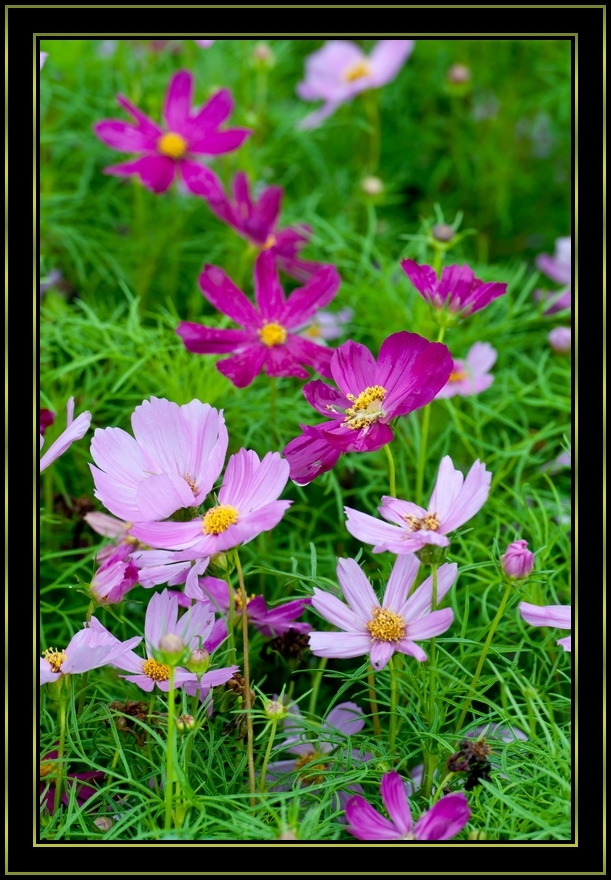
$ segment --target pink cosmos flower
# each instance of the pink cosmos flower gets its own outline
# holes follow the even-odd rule
[[[510,578],[523,579],[529,576],[532,572],[534,565],[534,554],[528,548],[528,542],[522,539],[512,542],[507,548],[506,552],[501,557],[501,561],[502,567],[506,575]]]
[[[454,360],[453,370],[447,383],[436,396],[436,399],[447,398],[457,395],[464,396],[470,396],[480,393],[488,388],[494,382],[494,377],[488,372],[496,361],[497,352],[489,343],[481,342],[476,342],[469,351],[464,361]]]
[[[548,335],[548,341],[552,350],[559,354],[565,354],[571,351],[572,343],[572,332],[570,327],[559,326],[550,331]]]
[[[42,50],[39,54],[39,58],[40,68],[41,70],[48,56],[48,52],[42,52]]]
[[[106,665],[112,665],[114,661],[134,647],[142,640],[137,636],[122,642],[112,635],[96,618],[92,617],[87,627],[76,633],[64,650],[51,648],[44,651],[40,661],[40,685],[57,681],[62,675],[79,674]]]
[[[137,684],[143,691],[151,692],[156,684],[161,691],[168,692],[169,671],[168,666],[154,658],[153,654],[158,651],[163,637],[169,635],[176,635],[186,647],[192,650],[199,649],[211,635],[215,621],[214,610],[209,602],[197,602],[178,618],[179,604],[178,597],[167,590],[153,594],[147,607],[145,619],[145,641],[147,656],[145,660],[131,651],[123,654],[112,664],[120,669],[132,673],[122,677]],[[229,680],[238,667],[227,667],[206,672],[199,680],[200,687],[211,687]],[[175,669],[174,683],[176,687],[182,687],[186,684],[198,682],[198,676],[177,665]]]
[[[213,213],[233,228],[257,249],[271,250],[275,256],[277,264],[287,275],[305,282],[324,266],[320,263],[300,259],[297,254],[307,243],[311,233],[311,227],[302,224],[281,229],[277,228],[283,189],[277,186],[264,188],[256,201],[252,198],[247,175],[240,171],[235,176],[233,182],[233,200],[228,199],[221,186],[216,193],[209,193],[206,200]]]
[[[194,40],[194,42],[203,48],[209,48],[215,41],[216,40],[204,39]]]
[[[101,771],[88,771],[79,773],[67,773],[64,778],[64,791],[62,795],[62,804],[69,806],[69,790],[75,787],[75,796],[77,804],[81,806],[88,800],[95,795],[97,789],[87,783],[94,781],[102,781],[106,775]],[[57,750],[53,750],[41,758],[40,765],[40,779],[39,790],[41,801],[41,806],[45,806],[49,813],[53,815],[56,789],[54,778],[55,766],[59,754]]]
[[[327,341],[341,337],[345,331],[345,325],[352,320],[354,313],[350,307],[346,307],[335,313],[323,310],[316,312],[310,325],[302,331],[301,335],[312,340],[324,345]]]
[[[427,265],[420,265],[410,259],[401,260],[401,266],[418,292],[438,311],[447,311],[453,316],[465,317],[482,309],[495,299],[507,292],[507,283],[483,282],[475,277],[473,270],[468,266],[451,265],[444,267],[441,277],[437,278],[435,270]]]
[[[572,302],[571,288],[572,280],[572,247],[571,236],[556,239],[554,255],[544,254],[539,255],[535,261],[537,268],[551,279],[559,284],[563,285],[563,289],[553,292],[544,292],[540,290],[535,291],[535,298],[539,300],[544,299],[550,304],[543,314],[549,315],[565,309],[570,309]]]
[[[330,370],[339,391],[318,380],[311,381],[302,390],[311,406],[331,421],[308,428],[285,447],[284,454],[291,465],[291,479],[302,486],[333,467],[342,451],[375,451],[390,442],[394,435],[389,423],[393,419],[428,404],[446,383],[451,373],[453,361],[447,347],[439,343],[432,343],[415,333],[401,331],[388,337],[382,344],[377,362],[366,346],[349,340],[336,349],[331,359]]]
[[[302,120],[299,127],[304,129],[315,128],[341,105],[367,89],[378,88],[394,79],[414,48],[414,40],[380,40],[368,57],[355,43],[342,40],[332,40],[306,59],[306,78],[296,87],[299,97],[308,101],[324,100],[323,106]]]
[[[255,451],[242,449],[229,458],[223,482],[218,495],[218,504],[208,509],[205,514],[189,522],[159,522],[139,523],[133,527],[132,532],[135,537],[152,547],[170,550],[187,550],[200,559],[234,548],[250,541],[262,532],[270,530],[276,526],[292,502],[277,500],[288,479],[289,466],[277,452],[268,452],[261,461]]]
[[[571,629],[571,606],[552,605],[544,606],[540,606],[525,602],[521,602],[518,607],[522,619],[534,626],[550,626],[565,629]],[[562,646],[566,652],[572,652],[572,635],[557,640],[556,644]]]
[[[432,611],[432,576],[428,577],[412,594],[411,590],[419,570],[420,562],[412,555],[398,556],[394,564],[381,604],[357,562],[352,559],[339,559],[337,574],[347,605],[330,593],[314,588],[312,606],[328,621],[343,630],[342,632],[310,632],[309,637],[310,649],[314,655],[323,657],[346,658],[368,655],[374,670],[384,669],[395,651],[409,655],[422,662],[427,659],[426,652],[415,642],[434,637],[447,630],[453,622],[453,612],[450,608]],[[456,579],[458,568],[455,563],[445,563],[438,568],[437,603],[441,601]]]
[[[328,304],[336,294],[340,284],[340,277],[334,266],[324,266],[302,287],[295,290],[286,298],[280,285],[273,250],[261,252],[256,259],[254,281],[257,307],[240,291],[220,268],[207,264],[199,280],[203,294],[213,306],[245,328],[240,330],[208,327],[189,322],[181,322],[176,330],[188,350],[200,354],[220,354],[233,352],[232,356],[215,364],[217,369],[239,388],[248,386],[263,369],[271,376],[295,376],[301,378],[310,377],[304,365],[314,369],[323,376],[329,376],[329,365],[333,352],[291,331],[309,321],[318,309]]]
[[[138,583],[139,577],[138,568],[130,557],[132,547],[127,544],[122,544],[115,548],[113,553],[102,563],[93,576],[89,589],[92,597],[99,605],[106,605],[115,604],[122,601],[126,593]]]
[[[390,818],[386,818],[374,808],[360,795],[353,796],[347,803],[345,812],[348,824],[347,831],[360,840],[447,840],[456,836],[469,821],[470,811],[465,793],[459,792],[447,794],[439,800],[413,824],[409,801],[404,781],[396,771],[391,771],[382,777],[380,791],[385,808]]]
[[[134,437],[119,428],[96,429],[91,444],[91,454],[96,465],[90,465],[95,485],[95,495],[114,514],[129,523],[163,519],[181,509],[200,505],[211,490],[222,469],[228,444],[228,437],[222,413],[196,399],[182,406],[164,399],[152,397],[150,401],[145,401],[134,410],[131,420]]]
[[[411,554],[428,544],[444,547],[449,546],[450,541],[447,535],[473,517],[481,508],[488,497],[492,475],[479,460],[474,463],[465,478],[454,466],[450,456],[444,456],[440,464],[437,479],[427,510],[414,503],[383,495],[382,504],[378,510],[387,523],[348,507],[343,508],[347,515],[346,529],[357,539],[374,545],[373,552],[378,553],[388,551],[398,554]]]
[[[209,191],[215,192],[220,185],[218,179],[206,166],[195,160],[197,156],[223,154],[237,149],[251,132],[247,128],[219,130],[219,126],[227,119],[233,108],[231,93],[226,89],[220,90],[199,110],[191,114],[194,83],[192,73],[183,69],[172,76],[166,95],[163,114],[165,128],[158,125],[122,95],[117,95],[117,102],[135,119],[136,125],[115,119],[102,120],[94,126],[95,133],[105,144],[119,151],[141,154],[139,158],[105,168],[105,173],[121,176],[138,175],[144,185],[156,193],[165,192],[177,176],[181,176],[186,186],[192,192],[205,197]]]
[[[64,453],[72,444],[75,441],[82,438],[89,428],[92,416],[89,411],[83,412],[74,420],[74,397],[70,397],[67,406],[67,427],[54,442],[40,459],[39,468],[41,472]],[[40,436],[40,449],[44,443],[43,431],[41,429]]]

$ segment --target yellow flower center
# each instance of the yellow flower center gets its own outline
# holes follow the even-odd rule
[[[321,337],[322,333],[320,325],[314,324],[308,328],[304,331],[306,336],[313,338],[317,338]]]
[[[166,156],[176,160],[182,158],[186,152],[188,147],[187,141],[179,134],[174,132],[167,132],[158,139],[157,146],[159,152]]]
[[[449,383],[462,381],[467,378],[467,374],[464,370],[460,369],[452,372],[448,380]]]
[[[385,608],[377,607],[373,609],[373,618],[367,624],[367,628],[374,639],[391,642],[395,642],[403,638],[405,634],[406,624],[402,616]]]
[[[287,331],[282,325],[271,322],[266,322],[258,331],[259,338],[266,346],[271,347],[282,344],[285,342],[287,335]]]
[[[39,773],[39,778],[42,779],[55,772],[55,766],[56,762],[51,761],[40,764]]]
[[[357,62],[346,69],[343,73],[343,80],[346,82],[352,82],[356,80],[370,75],[371,71],[371,66],[368,60],[362,59]]]
[[[202,531],[206,534],[219,534],[225,531],[238,520],[239,512],[236,508],[230,505],[219,505],[208,510],[203,518]]]
[[[276,237],[271,233],[267,238],[261,249],[263,251],[267,250],[276,245]]]
[[[301,778],[302,785],[321,784],[324,780],[324,774],[327,769],[327,765],[323,763],[318,763],[314,764],[313,762],[318,761],[322,758],[322,753],[314,751],[302,755],[296,760],[295,769],[299,774]],[[307,767],[307,771],[303,769]]]
[[[345,410],[345,418],[342,425],[355,430],[361,429],[367,427],[375,422],[385,415],[384,411],[382,407],[382,403],[387,393],[386,389],[378,385],[368,387],[356,397],[350,394],[346,395],[347,399],[353,402],[353,406]]]
[[[237,611],[241,611],[243,607],[242,597],[240,593],[234,591],[234,605]],[[247,604],[251,602],[255,597],[254,593],[247,597]]]
[[[427,513],[424,517],[420,518],[410,515],[405,515],[404,518],[410,531],[420,531],[421,529],[425,529],[433,531],[437,531],[440,526],[440,522],[436,513]]]
[[[142,670],[144,674],[148,676],[155,681],[165,681],[169,680],[170,668],[168,665],[163,664],[152,658],[150,658],[144,661]]]
[[[58,674],[61,670],[61,665],[67,658],[66,652],[53,648],[45,650],[42,654],[43,658],[49,663],[53,672]]]

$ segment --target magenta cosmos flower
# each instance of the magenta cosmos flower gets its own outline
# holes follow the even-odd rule
[[[324,105],[301,121],[300,127],[306,129],[315,127],[334,112],[341,105],[367,89],[378,88],[394,79],[414,48],[414,40],[380,40],[368,57],[355,43],[342,40],[332,40],[306,59],[305,79],[296,87],[299,97],[308,101],[324,100]]]
[[[548,626],[566,629],[571,629],[571,606],[552,605],[544,606],[540,606],[525,602],[519,603],[519,611],[523,620],[534,626]],[[560,639],[555,643],[561,646],[568,652],[572,652],[572,636],[570,635]]]
[[[446,383],[452,371],[453,360],[446,346],[440,343],[432,343],[415,333],[401,331],[388,337],[382,344],[377,362],[366,346],[349,340],[336,349],[331,359],[330,372],[339,389],[334,389],[317,379],[304,386],[303,392],[310,405],[330,421],[306,428],[302,426],[303,434],[289,443],[283,451],[291,466],[291,479],[303,485],[333,467],[341,453],[352,451],[375,451],[390,442],[394,435],[389,423],[392,419],[409,413],[429,403]]]
[[[457,395],[464,396],[470,396],[480,393],[490,387],[494,380],[493,375],[489,373],[497,358],[497,352],[489,343],[481,342],[476,342],[471,348],[464,360],[454,360],[453,370],[447,383],[436,396],[436,399],[447,398]]]
[[[369,655],[373,669],[382,670],[396,651],[412,656],[419,661],[426,661],[427,655],[415,641],[432,638],[447,630],[453,622],[453,612],[451,608],[432,611],[432,575],[410,594],[421,563],[412,555],[398,556],[393,568],[381,603],[368,580],[354,559],[339,559],[337,574],[347,605],[331,594],[314,587],[312,606],[328,621],[343,630],[342,632],[309,632],[310,649],[316,657],[347,658]],[[458,569],[455,563],[446,563],[438,568],[437,603],[441,601],[456,579]]]
[[[138,175],[146,187],[157,193],[165,192],[177,176],[181,176],[186,186],[192,192],[205,197],[210,191],[216,191],[220,185],[215,175],[204,165],[197,161],[195,157],[221,154],[237,149],[251,132],[245,129],[219,130],[219,126],[227,119],[233,108],[231,93],[226,89],[219,91],[196,112],[191,111],[194,84],[192,74],[184,69],[172,77],[166,94],[163,112],[164,126],[159,126],[122,95],[117,95],[117,101],[135,120],[136,124],[114,119],[103,120],[94,126],[95,133],[105,144],[119,151],[141,154],[139,158],[105,168],[105,173],[121,176]]]
[[[67,427],[54,442],[40,459],[39,468],[41,472],[64,453],[75,441],[82,438],[89,428],[92,416],[89,411],[83,412],[74,420],[74,397],[70,397],[67,406]],[[43,432],[49,424],[52,424],[54,416],[43,428],[42,416],[41,412],[40,431],[40,449],[44,443]],[[50,411],[46,410],[51,415]]]
[[[46,649],[40,659],[40,685],[55,682],[63,675],[83,673],[102,666],[112,664],[122,655],[129,651],[142,640],[137,636],[122,642],[112,635],[96,618],[92,617],[87,627],[76,633],[65,649],[59,650],[54,648]]]
[[[384,805],[390,818],[386,818],[359,795],[352,796],[347,803],[345,812],[348,825],[347,831],[360,840],[447,840],[453,838],[464,828],[470,817],[470,811],[465,793],[459,792],[445,795],[437,802],[413,824],[409,801],[404,781],[396,771],[391,771],[382,777],[380,790]]]
[[[182,406],[167,400],[154,397],[136,407],[131,418],[133,437],[120,428],[96,429],[91,444],[91,454],[96,466],[90,465],[95,485],[95,495],[114,515],[128,522],[137,522],[163,519],[181,509],[200,505],[211,490],[222,469],[228,445],[228,437],[222,413],[196,399]]]
[[[387,496],[382,496],[382,505],[377,509],[387,523],[348,507],[344,507],[347,517],[346,528],[353,536],[366,543],[373,544],[373,553],[388,551],[397,554],[413,553],[429,543],[446,548],[450,543],[447,534],[464,524],[480,510],[488,497],[492,475],[479,460],[474,463],[465,478],[454,466],[450,456],[445,456],[440,463],[437,480],[427,510],[414,503]]]
[[[255,451],[242,449],[229,458],[223,482],[218,495],[218,504],[209,508],[204,514],[189,522],[159,522],[141,523],[134,526],[131,532],[135,537],[152,547],[169,550],[188,550],[201,559],[236,547],[250,541],[262,532],[276,527],[292,501],[278,501],[278,497],[285,487],[289,474],[289,464],[282,459],[279,453],[269,451],[261,461]]]
[[[220,268],[207,264],[199,280],[203,294],[213,306],[244,328],[239,330],[208,327],[189,322],[181,322],[177,329],[188,351],[200,354],[224,354],[232,352],[232,356],[217,363],[217,369],[237,387],[247,387],[264,368],[269,376],[309,378],[305,365],[328,377],[332,351],[291,331],[309,321],[318,309],[328,304],[336,294],[340,284],[340,277],[334,266],[324,266],[302,287],[295,290],[286,298],[280,285],[273,250],[260,253],[255,264],[254,282],[257,307],[240,291]]]
[[[549,305],[545,311],[546,316],[565,309],[570,309],[572,302],[571,288],[572,280],[572,247],[571,236],[558,238],[555,243],[555,252],[553,256],[548,254],[540,254],[535,261],[537,268],[551,279],[559,284],[563,285],[563,289],[553,292],[544,292],[538,289],[535,293],[535,297],[540,300],[544,298]]]
[[[178,596],[167,590],[153,594],[147,607],[145,619],[145,643],[147,655],[146,659],[141,658],[132,651],[122,654],[113,664],[118,668],[131,673],[122,677],[136,684],[145,691],[151,692],[156,684],[160,690],[167,692],[170,670],[167,665],[154,658],[153,654],[159,651],[161,642],[164,636],[172,635],[177,637],[186,649],[199,650],[211,635],[215,622],[214,610],[209,602],[197,602],[182,615],[178,616],[180,605]],[[178,665],[175,669],[175,687],[181,687],[191,682],[201,688],[207,688],[221,684],[229,680],[238,667],[234,666],[210,671],[199,677]]]
[[[277,186],[266,187],[255,201],[251,195],[248,179],[245,173],[240,171],[235,176],[233,182],[233,200],[227,197],[221,187],[206,199],[213,213],[233,228],[256,248],[270,250],[274,253],[277,264],[286,274],[300,281],[306,281],[322,268],[323,264],[298,258],[298,253],[307,243],[311,234],[311,228],[305,225],[293,226],[282,229],[277,228],[283,189]]]
[[[507,283],[484,282],[476,278],[472,269],[468,266],[451,265],[444,267],[441,277],[437,277],[434,269],[427,265],[420,265],[410,259],[401,260],[401,266],[418,292],[438,311],[446,311],[453,317],[465,317],[484,308],[491,302],[507,292]]]

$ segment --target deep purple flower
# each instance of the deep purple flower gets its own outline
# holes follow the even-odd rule
[[[452,371],[453,360],[446,346],[439,343],[432,343],[415,333],[401,331],[388,337],[382,344],[377,362],[366,346],[349,340],[336,349],[331,360],[330,371],[339,389],[334,389],[319,380],[312,381],[303,388],[304,394],[311,406],[330,420],[304,430],[304,434],[290,442],[283,451],[291,466],[291,479],[303,485],[333,467],[340,453],[352,451],[375,451],[390,442],[394,435],[389,422],[429,403],[446,383]]]
[[[489,343],[477,342],[471,347],[464,361],[455,359],[452,372],[447,383],[436,396],[436,399],[447,398],[457,395],[468,396],[478,394],[487,389],[494,382],[494,377],[489,371],[496,361],[497,352]]]
[[[550,626],[565,629],[571,629],[571,606],[554,605],[540,606],[525,602],[519,603],[519,611],[523,620],[534,626]],[[559,640],[555,643],[561,646],[568,652],[572,652],[572,636],[570,635]]]
[[[528,542],[525,540],[516,540],[508,546],[506,552],[501,557],[501,562],[504,572],[509,578],[522,579],[528,577],[532,572],[534,565],[534,554],[528,548]]]
[[[403,269],[418,292],[438,311],[446,311],[453,317],[465,317],[484,308],[491,302],[507,292],[507,284],[498,282],[484,282],[476,278],[472,269],[468,266],[451,265],[444,268],[439,279],[434,269],[427,265],[420,265],[409,258],[400,262]]]
[[[117,95],[117,102],[135,119],[136,124],[114,119],[103,120],[94,126],[95,133],[105,144],[119,151],[141,154],[139,158],[105,168],[105,173],[123,176],[138,175],[145,186],[157,193],[165,192],[177,176],[181,176],[189,191],[204,197],[210,192],[217,191],[220,185],[217,177],[194,157],[226,153],[237,149],[251,132],[245,129],[218,129],[234,109],[230,90],[220,90],[196,112],[191,112],[194,82],[191,72],[184,70],[175,73],[169,84],[163,111],[164,127],[158,125],[122,95]]]
[[[436,483],[427,510],[414,503],[383,495],[379,512],[388,522],[383,522],[376,518],[348,507],[344,508],[348,517],[346,527],[350,534],[362,541],[373,544],[373,552],[377,553],[387,551],[398,554],[413,553],[428,544],[446,547],[451,543],[447,534],[465,523],[478,512],[488,498],[492,475],[479,460],[472,465],[466,477],[454,467],[450,456],[444,456],[440,464]]]
[[[75,441],[82,438],[89,428],[92,416],[89,411],[83,412],[74,420],[74,397],[70,397],[67,406],[67,427],[59,436],[40,459],[39,468],[41,472],[64,453],[72,444]],[[41,428],[40,435],[40,448],[42,449],[44,442],[43,432]]]
[[[309,632],[309,646],[315,656],[338,658],[349,658],[369,655],[374,670],[385,668],[395,651],[409,655],[422,662],[427,659],[426,653],[416,642],[436,636],[446,631],[454,621],[452,608],[432,611],[432,575],[411,592],[420,567],[418,559],[412,555],[397,556],[381,603],[365,575],[354,559],[339,559],[337,573],[346,603],[329,593],[315,587],[311,605],[325,619],[342,630],[341,632]],[[438,568],[437,603],[441,601],[455,581],[458,569],[456,563],[445,563]]]
[[[277,264],[286,274],[300,281],[306,281],[324,266],[321,263],[300,259],[297,254],[307,243],[311,234],[311,228],[305,225],[291,226],[284,229],[278,229],[278,224],[283,188],[276,186],[265,187],[256,201],[252,198],[247,175],[241,171],[235,174],[233,182],[233,200],[227,197],[221,187],[207,196],[206,200],[213,213],[233,228],[256,248],[262,250],[270,250],[274,253]]]
[[[101,771],[87,771],[79,773],[66,773],[64,777],[64,789],[61,800],[66,806],[70,805],[69,792],[74,787],[77,804],[81,806],[95,794],[97,789],[89,784],[94,781],[102,781],[106,775]],[[53,815],[56,788],[54,780],[55,766],[59,754],[56,749],[44,755],[40,762],[39,779],[40,777],[39,792],[41,799],[41,806],[45,805],[49,813]]]
[[[302,287],[295,290],[286,298],[280,285],[273,250],[261,252],[256,260],[254,280],[257,307],[240,291],[220,268],[207,264],[199,280],[203,294],[213,306],[244,328],[239,330],[209,327],[189,322],[181,322],[176,330],[188,350],[200,354],[220,354],[233,353],[231,357],[216,363],[217,369],[237,387],[247,387],[264,368],[269,376],[295,376],[301,378],[309,378],[305,365],[328,377],[332,351],[311,341],[292,331],[308,322],[319,308],[326,306],[336,294],[340,284],[340,277],[334,266],[324,266]]]
[[[297,93],[302,99],[310,101],[321,100],[325,102],[322,107],[302,120],[299,127],[305,129],[317,126],[341,105],[367,89],[377,88],[394,79],[414,48],[414,40],[380,40],[368,57],[352,42],[332,39],[306,59],[306,77],[297,87]]]
[[[544,314],[550,315],[562,310],[571,308],[572,302],[571,286],[572,282],[572,245],[571,236],[556,238],[554,255],[540,254],[535,261],[537,268],[552,280],[564,286],[561,290],[551,292],[538,290],[534,294],[536,299],[540,300],[544,299],[548,304]]]

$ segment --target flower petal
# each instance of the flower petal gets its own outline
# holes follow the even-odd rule
[[[411,830],[412,822],[411,811],[404,780],[396,771],[391,771],[383,775],[380,788],[383,801],[389,815],[401,836],[405,837]]]
[[[311,651],[315,656],[344,659],[368,655],[372,641],[368,635],[355,632],[339,632],[335,633],[317,632],[309,632],[309,646]]]
[[[463,792],[456,792],[444,796],[431,807],[416,823],[414,827],[414,835],[417,840],[448,840],[455,836],[462,830],[469,820],[470,812],[466,796]]]
[[[258,329],[261,325],[261,316],[244,294],[230,279],[223,270],[215,266],[207,264],[199,278],[199,284],[204,295],[213,306],[239,324],[252,330]]]

